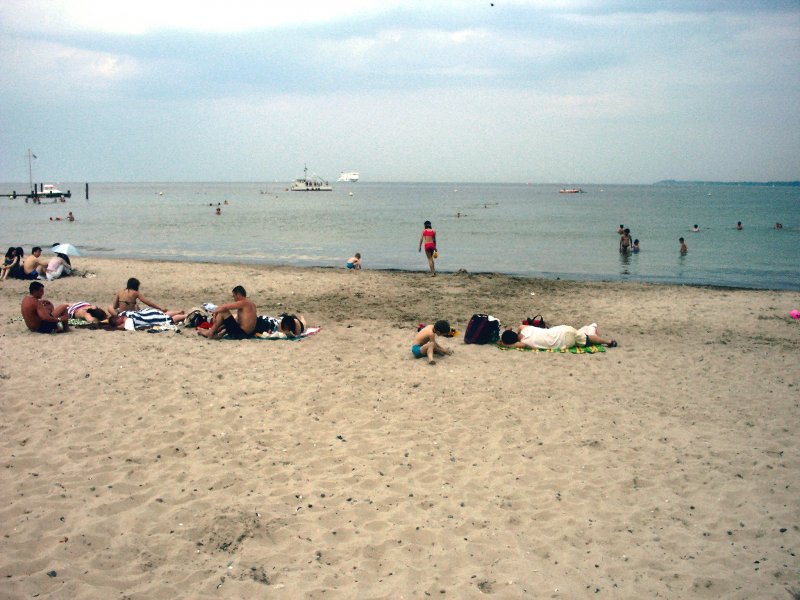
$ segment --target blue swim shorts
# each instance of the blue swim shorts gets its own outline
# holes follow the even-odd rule
[[[422,352],[420,345],[414,344],[411,349],[412,353],[413,354],[415,358],[421,358],[426,355]]]

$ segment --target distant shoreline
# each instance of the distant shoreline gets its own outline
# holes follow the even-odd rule
[[[652,185],[697,185],[720,186],[761,186],[784,187],[800,187],[800,181],[768,181],[764,182],[744,181],[715,181],[673,180],[661,180]]]

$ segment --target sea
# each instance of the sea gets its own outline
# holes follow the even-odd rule
[[[330,192],[291,192],[289,182],[89,183],[87,199],[85,183],[58,183],[58,188],[73,194],[64,204],[46,200],[37,206],[22,199],[0,198],[0,245],[47,248],[56,242],[71,242],[86,256],[200,262],[342,267],[349,257],[360,251],[365,269],[427,271],[427,261],[417,248],[425,219],[433,222],[440,251],[436,269],[443,272],[496,273],[554,279],[628,281],[800,291],[800,186],[715,184],[581,185],[585,193],[561,194],[557,185],[514,183],[334,183]],[[619,254],[619,225],[629,228],[642,247],[638,254]],[[0,194],[29,189],[27,183],[0,184]],[[679,237],[685,238],[689,253],[679,254]],[[69,210],[75,214],[75,222],[64,221]]]

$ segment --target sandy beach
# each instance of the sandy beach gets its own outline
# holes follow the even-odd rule
[[[300,341],[214,341],[199,338],[193,329],[153,334],[79,329],[55,336],[28,333],[18,311],[28,282],[9,280],[0,284],[2,434],[0,598],[524,598],[790,598],[788,589],[800,589],[800,501],[800,442],[796,429],[800,420],[800,323],[788,317],[800,304],[800,293],[620,283],[551,281],[459,273],[430,278],[424,273],[80,259],[75,264],[91,275],[46,283],[45,297],[56,304],[84,300],[108,305],[129,276],[141,279],[143,294],[171,310],[229,301],[232,286],[242,284],[263,315],[297,311],[322,331]],[[599,325],[601,335],[619,340],[620,347],[589,355],[511,351],[463,344],[464,327],[474,312],[490,313],[508,325],[540,312],[550,324]],[[444,342],[455,351],[432,366],[411,357],[410,346],[418,324],[447,318],[463,335]]]

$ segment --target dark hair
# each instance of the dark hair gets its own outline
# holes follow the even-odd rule
[[[124,322],[124,317],[123,317],[119,315],[113,315],[108,318],[108,325],[113,328],[115,328],[122,322]]]
[[[427,228],[431,228],[431,226],[432,226],[430,221],[425,221],[424,223],[424,227]]]
[[[449,333],[451,329],[448,321],[444,320],[437,320],[434,325],[434,331],[441,334],[445,334]]]
[[[64,260],[67,264],[71,266],[71,262],[68,256],[69,255],[67,255],[63,253],[56,253],[57,256]]]
[[[237,286],[233,288],[232,293],[238,295],[242,295],[240,296],[246,297],[247,293],[244,287],[240,285],[237,285]]]
[[[639,242],[638,238],[636,239],[634,239],[634,244],[638,244]]]
[[[286,329],[291,331],[295,335],[299,335],[295,328],[295,322],[296,316],[284,313],[281,318],[280,327],[282,330]]]
[[[138,291],[140,285],[140,281],[136,278],[129,278],[127,282],[126,287],[127,289],[131,289],[135,291]]]
[[[15,248],[13,247],[9,247],[8,250],[5,255],[6,258],[13,258],[15,255]]]
[[[32,249],[31,253],[35,253],[36,251],[40,251],[42,250],[41,247],[35,246]]]
[[[19,257],[25,256],[24,255],[24,251],[22,247],[16,247],[15,250],[15,255]]]
[[[513,345],[519,341],[519,337],[517,333],[511,330],[507,330],[502,333],[501,338],[502,343],[508,345]]]
[[[43,284],[37,281],[34,281],[30,283],[29,287],[29,291],[32,295],[34,292],[44,288]]]
[[[101,321],[109,317],[106,312],[102,309],[97,307],[89,308],[86,312],[95,318]]]
[[[680,237],[679,240],[679,242],[684,242],[684,238],[682,237]]]
[[[358,252],[356,252],[354,256],[355,256],[355,257],[360,259],[361,258],[361,254]]]

